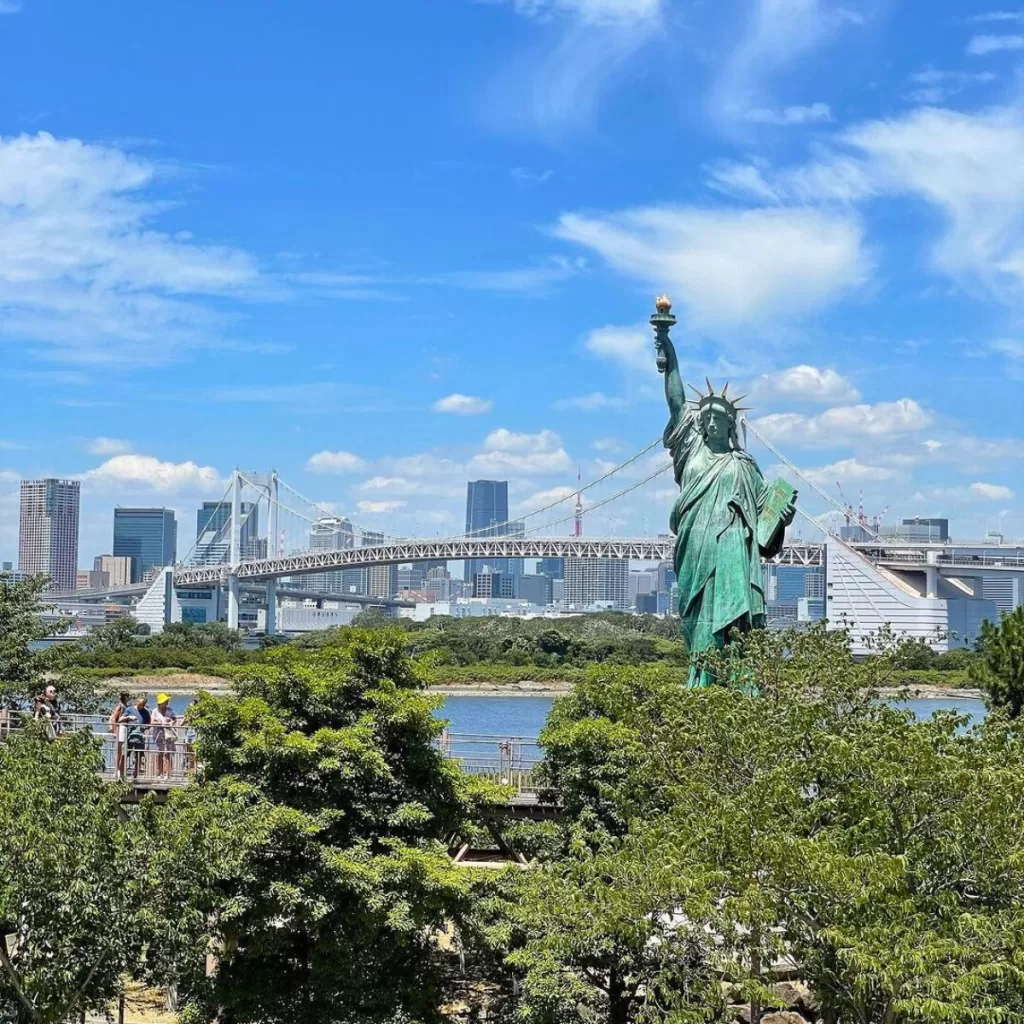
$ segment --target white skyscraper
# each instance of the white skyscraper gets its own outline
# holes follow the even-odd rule
[[[49,479],[20,482],[19,571],[32,574],[44,574],[50,577],[50,589],[59,592],[70,593],[76,589],[80,492],[80,481]]]
[[[565,561],[564,603],[567,608],[579,610],[595,604],[610,604],[614,609],[625,610],[629,607],[629,561],[625,559],[603,558],[582,559],[569,557]]]

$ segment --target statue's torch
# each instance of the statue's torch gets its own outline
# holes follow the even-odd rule
[[[664,373],[668,367],[668,361],[665,352],[666,346],[669,341],[669,332],[676,322],[676,318],[671,312],[671,300],[667,295],[657,296],[655,301],[656,311],[649,319],[655,334],[655,346],[657,354],[657,359],[656,363],[659,373]]]

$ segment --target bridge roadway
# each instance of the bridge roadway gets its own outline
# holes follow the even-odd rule
[[[389,544],[303,552],[285,556],[241,562],[233,573],[228,565],[204,566],[177,566],[173,572],[176,587],[198,586],[222,583],[231,575],[237,575],[239,581],[279,579],[308,573],[414,562],[496,558],[543,558],[547,557],[593,559],[607,558],[636,561],[671,561],[675,538],[579,538],[575,537],[537,538],[458,538],[398,541]],[[775,561],[797,565],[821,565],[822,545],[796,543],[788,546]]]

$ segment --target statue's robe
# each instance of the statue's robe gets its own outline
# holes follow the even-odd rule
[[[670,527],[675,536],[674,559],[681,630],[691,653],[724,646],[733,628],[745,631],[765,625],[766,609],[760,558],[777,555],[785,537],[781,524],[765,548],[758,547],[757,523],[768,489],[756,461],[742,449],[717,454],[709,449],[702,435],[696,410],[688,409],[667,425],[663,439],[673,458],[675,479],[680,491],[672,509]],[[702,679],[690,681],[702,686],[709,681],[702,672]]]

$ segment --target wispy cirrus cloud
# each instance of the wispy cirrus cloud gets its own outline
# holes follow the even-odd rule
[[[512,10],[540,23],[538,44],[510,59],[493,80],[485,98],[487,119],[500,130],[527,131],[551,135],[590,125],[600,104],[618,79],[635,71],[634,58],[659,34],[666,0],[513,0]]]
[[[835,37],[843,30],[864,24],[864,15],[852,6],[826,0],[754,0],[750,20],[745,34],[727,60],[712,92],[711,107],[714,114],[725,122],[743,120],[752,109],[765,109],[764,99],[773,78],[802,56]]]
[[[1024,35],[1002,35],[982,34],[974,37],[969,41],[966,51],[968,55],[977,56],[985,56],[996,52],[1017,51],[1024,49]]]

